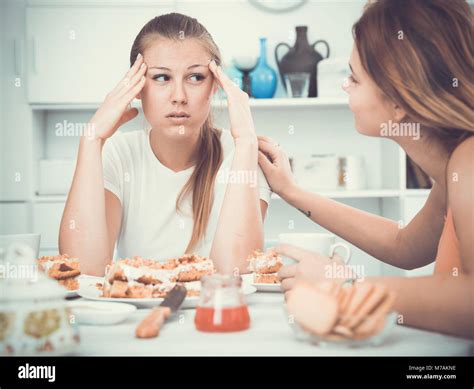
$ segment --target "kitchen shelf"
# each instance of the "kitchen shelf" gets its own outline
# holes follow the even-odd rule
[[[314,192],[322,196],[332,198],[395,198],[402,195],[403,191],[395,189],[379,190],[372,190],[368,189],[366,190],[338,190],[330,191],[324,190],[318,191],[314,190]],[[65,202],[68,196],[64,195],[36,195],[34,198],[34,202],[40,203],[41,202]],[[403,192],[409,195],[426,196],[429,194],[429,190],[408,190]],[[273,193],[271,198],[277,200],[282,199],[278,194]]]
[[[422,197],[430,195],[431,189],[405,189],[403,193],[407,196],[420,196]]]
[[[284,98],[262,99],[258,99],[250,98],[250,106],[257,108],[293,108],[316,107],[348,107],[348,98]],[[224,100],[221,102],[212,103],[214,107],[226,106],[226,101]]]
[[[250,98],[250,106],[253,108],[294,108],[317,107],[322,107],[326,108],[331,107],[348,107],[348,102],[347,98],[284,98],[262,99],[258,99]],[[30,106],[32,110],[44,111],[79,110],[96,110],[103,103],[99,102],[85,102],[83,103],[73,103],[69,104],[59,103],[51,103],[31,104]],[[226,108],[227,104],[226,100],[217,100],[212,103],[213,108]],[[141,103],[136,100],[132,102],[132,106],[141,109]]]
[[[33,202],[38,203],[45,203],[52,202],[56,203],[65,202],[67,199],[67,195],[35,195],[33,198]]]
[[[429,189],[419,189],[399,190],[395,189],[377,190],[369,190],[336,190],[332,191],[322,190],[313,192],[325,197],[336,198],[381,198],[398,197],[403,195],[410,196],[417,196],[424,197],[428,196],[431,190]],[[35,202],[61,202],[66,201],[68,195],[37,195],[33,198]],[[272,193],[272,199],[282,199],[279,195]]]
[[[31,109],[35,111],[65,111],[69,110],[73,111],[90,110],[94,110],[98,109],[102,102],[86,102],[82,103],[48,103],[30,104]],[[136,102],[132,102],[132,106],[138,108],[142,108],[138,101]]]
[[[399,197],[403,192],[397,189],[385,189],[381,190],[371,189],[367,189],[363,190],[334,190],[330,191],[324,190],[319,191],[313,190],[316,193],[322,196],[336,199],[353,198],[374,198],[395,197]],[[34,202],[39,203],[66,202],[67,196],[65,195],[36,195],[34,198]],[[423,190],[422,191],[413,189],[411,192],[405,191],[407,194],[425,196],[430,192]],[[281,197],[275,193],[272,193],[272,200],[281,200]],[[415,193],[417,192],[424,192],[422,193]]]
[[[328,198],[387,198],[391,197],[394,198],[398,197],[402,194],[402,190],[394,189],[373,190],[369,189],[363,190],[334,190],[330,191],[324,190],[315,190],[302,188]],[[272,195],[272,199],[280,199],[282,198],[278,195],[274,193]]]

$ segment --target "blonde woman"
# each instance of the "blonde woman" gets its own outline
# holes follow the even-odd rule
[[[345,89],[349,95],[349,106],[354,115],[356,128],[360,133],[370,136],[383,136],[380,130],[385,123],[404,123],[421,127],[421,137],[405,136],[390,136],[435,182],[425,205],[412,221],[402,229],[393,221],[352,208],[303,190],[294,183],[285,153],[269,138],[259,138],[260,155],[259,162],[272,189],[290,204],[302,211],[314,221],[382,261],[404,269],[414,269],[435,261],[435,273],[431,276],[413,278],[393,277],[369,277],[365,280],[383,283],[396,292],[395,310],[402,314],[404,323],[416,327],[467,337],[474,337],[474,196],[473,37],[472,11],[467,3],[461,0],[446,1],[438,0],[416,1],[382,0],[371,3],[353,29],[355,42],[350,61],[352,74]],[[299,278],[309,278],[314,281],[324,279],[329,258],[289,246],[279,246],[276,251],[299,260],[297,264],[283,267],[280,272],[283,288],[288,292]]]
[[[102,276],[105,267],[112,259],[116,242],[119,257],[139,256],[161,260],[190,253],[211,257],[220,272],[245,271],[247,254],[263,246],[263,223],[270,195],[269,187],[258,167],[258,143],[246,95],[227,78],[220,68],[221,55],[210,34],[196,19],[175,13],[154,18],[144,26],[134,41],[130,56],[131,67],[123,79],[108,95],[91,120],[95,130],[95,137],[83,137],[80,142],[75,173],[62,218],[59,239],[60,251],[80,258],[82,272]],[[228,97],[231,131],[214,129],[211,119],[211,98],[221,85]],[[118,128],[138,114],[137,110],[128,108],[134,97],[140,99],[146,119],[151,125],[151,129],[115,134]]]

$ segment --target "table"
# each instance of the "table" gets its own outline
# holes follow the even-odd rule
[[[459,356],[474,355],[474,343],[468,340],[398,325],[392,332],[382,345],[376,346],[352,348],[332,345],[316,345],[296,339],[283,307],[283,293],[264,293],[258,292],[247,297],[251,319],[251,328],[247,331],[232,333],[203,333],[196,330],[194,324],[195,309],[183,309],[166,323],[158,337],[153,339],[139,339],[134,336],[135,329],[140,320],[148,313],[150,309],[140,309],[124,322],[112,326],[80,325],[81,343],[74,355],[100,356],[111,355],[170,356],[198,356],[202,355],[213,356],[309,356]]]

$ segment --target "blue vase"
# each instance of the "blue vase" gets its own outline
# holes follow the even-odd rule
[[[250,73],[251,83],[251,91],[252,97],[259,98],[273,98],[276,90],[277,84],[277,75],[275,70],[268,65],[266,57],[266,38],[260,38],[260,55],[258,63],[256,68]]]
[[[226,75],[241,89],[243,88],[243,73],[237,69],[234,65],[228,65],[224,64],[223,69]],[[222,88],[219,88],[219,89],[216,96],[218,100],[225,100],[228,98]]]
[[[226,67],[225,72],[230,79],[239,86],[240,89],[242,89],[242,79],[243,75],[241,71],[238,70],[235,66],[231,65],[231,66]]]

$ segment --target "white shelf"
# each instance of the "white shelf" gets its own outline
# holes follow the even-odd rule
[[[250,98],[250,106],[253,108],[294,108],[317,107],[322,107],[326,108],[331,107],[348,107],[348,98],[284,98],[260,99]],[[63,110],[96,110],[101,104],[101,102],[85,102],[83,103],[75,103],[71,104],[57,103],[50,103],[32,104],[31,107],[34,110],[58,111]],[[226,100],[217,100],[212,103],[213,108],[226,108],[227,104]],[[141,109],[141,104],[138,100],[132,101],[132,106]]]
[[[67,198],[67,195],[35,195],[33,198],[33,202],[36,203],[59,202],[66,202]]]
[[[417,196],[424,197],[430,195],[431,189],[405,189],[404,191],[404,195],[408,196],[419,197]]]
[[[336,190],[332,191],[322,190],[318,191],[310,189],[306,189],[322,196],[330,198],[380,198],[397,197],[401,196],[402,192],[401,190],[393,189],[389,189],[373,190],[369,189],[363,190]],[[280,199],[282,198],[278,195],[274,193],[272,195],[272,199]]]
[[[90,102],[88,103],[72,103],[68,104],[62,103],[35,103],[30,105],[31,109],[35,111],[56,111],[73,110],[77,111],[82,110],[97,110],[102,103],[100,102]],[[133,106],[138,107],[138,105],[134,103]]]
[[[403,195],[418,196],[427,196],[431,190],[421,190],[413,189],[409,190],[385,189],[380,190],[372,189],[367,189],[365,190],[336,190],[332,191],[322,190],[321,191],[311,190],[320,195],[329,198],[395,198]],[[67,195],[35,195],[32,201],[38,203],[51,202],[65,202],[67,198]],[[278,200],[282,198],[273,192],[272,199]]]
[[[348,98],[284,98],[262,99],[250,98],[250,106],[257,108],[293,108],[316,107],[348,107]],[[213,106],[218,107],[226,107],[226,100],[222,101],[213,103]]]

